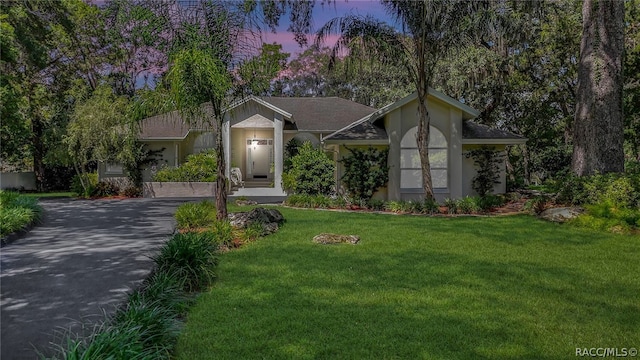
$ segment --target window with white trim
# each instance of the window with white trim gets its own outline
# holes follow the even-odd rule
[[[421,162],[417,146],[417,127],[414,127],[406,132],[401,141],[400,170],[400,188],[410,190],[422,190]],[[430,125],[429,158],[431,169],[432,182],[434,189],[448,189],[448,143],[446,138],[442,132]]]

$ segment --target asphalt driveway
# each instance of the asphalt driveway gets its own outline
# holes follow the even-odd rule
[[[4,360],[21,359],[39,359],[37,351],[44,355],[52,355],[51,344],[61,344],[61,332],[70,330],[75,333],[81,332],[83,323],[102,320],[105,312],[111,312],[127,298],[127,292],[139,285],[152,269],[152,263],[150,259],[173,232],[174,224],[172,216],[176,209],[184,200],[129,199],[123,200],[80,200],[63,199],[43,201],[44,215],[43,222],[24,237],[0,249],[0,331],[0,358]]]

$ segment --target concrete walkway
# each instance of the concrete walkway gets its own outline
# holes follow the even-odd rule
[[[76,332],[82,331],[80,322],[98,321],[104,318],[103,312],[111,312],[126,299],[128,291],[140,284],[153,267],[149,257],[154,255],[171,234],[174,226],[172,216],[177,206],[186,200],[127,199],[123,200],[80,200],[63,199],[42,201],[45,215],[42,224],[37,226],[24,237],[0,249],[0,327],[1,331],[0,356],[1,360],[26,359],[39,359],[37,351],[46,356],[52,355],[51,344],[61,344],[61,332],[70,330]]]

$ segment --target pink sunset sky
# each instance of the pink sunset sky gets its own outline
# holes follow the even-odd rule
[[[357,15],[371,15],[376,18],[381,20],[390,22],[389,17],[384,8],[379,1],[361,0],[336,0],[334,3],[321,5],[317,0],[313,10],[313,21],[312,25],[314,33],[328,21],[337,17],[341,17],[349,13]],[[291,54],[290,60],[305,50],[298,45],[294,39],[294,35],[286,31],[288,25],[288,15],[281,17],[281,23],[276,33],[265,31],[262,36],[265,43],[278,43],[283,45],[283,52]],[[326,41],[327,47],[334,44],[338,36],[332,36]],[[309,44],[312,44],[315,38],[314,35],[309,35]]]

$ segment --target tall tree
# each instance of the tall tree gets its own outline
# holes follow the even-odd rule
[[[90,162],[112,162],[126,164],[130,164],[134,155],[135,133],[129,112],[130,108],[129,101],[125,96],[116,96],[110,86],[100,85],[95,90],[87,99],[77,99],[64,140],[73,163],[74,168],[87,195],[88,185],[88,176],[86,171]]]
[[[331,59],[331,49],[327,47],[319,49],[315,47],[310,47],[288,64],[287,68],[278,75],[274,82],[274,93],[284,96],[312,97],[317,96],[335,96],[347,99],[373,107],[380,107],[396,101],[412,92],[410,83],[399,58],[397,64],[391,64],[369,57],[360,60],[355,52],[346,58]]]
[[[32,163],[36,178],[37,189],[42,190],[44,175],[44,159],[47,151],[45,137],[50,121],[54,114],[54,96],[61,91],[51,91],[60,84],[53,82],[63,60],[62,55],[55,51],[59,38],[72,31],[73,25],[70,19],[68,4],[52,1],[30,2],[26,0],[0,3],[0,13],[7,21],[2,30],[11,30],[4,39],[13,42],[9,46],[12,56],[2,58],[3,87],[10,91],[3,91],[3,107],[13,108],[18,103],[21,111],[10,117],[13,121],[23,124],[28,128],[28,132],[20,132],[27,137],[24,142],[29,144],[28,150],[32,158]]]
[[[251,58],[243,63],[238,72],[240,84],[243,89],[243,93],[255,95],[271,95],[272,91],[272,80],[277,77],[278,73],[285,69],[288,57],[291,54],[282,52],[282,45],[274,43],[272,44],[263,44],[260,50],[260,54]]]
[[[432,84],[436,64],[451,50],[462,45],[472,38],[473,28],[470,24],[480,24],[469,20],[488,6],[488,2],[480,2],[455,0],[437,1],[423,0],[417,1],[383,0],[382,3],[401,26],[403,32],[399,32],[390,26],[370,17],[351,15],[331,20],[318,31],[316,43],[322,43],[329,35],[338,33],[340,37],[333,49],[333,58],[337,57],[342,49],[357,49],[358,53],[389,59],[400,57],[404,60],[407,73],[417,93],[418,103],[418,124],[417,145],[421,163],[422,182],[425,198],[434,199],[428,148],[430,125],[430,115],[426,105],[428,90]]]
[[[29,145],[21,147],[8,146],[8,151],[14,151],[14,157],[20,148],[31,157],[30,164],[35,172],[37,189],[42,190],[45,177],[45,163],[58,149],[68,118],[70,100],[67,93],[76,78],[86,81],[95,87],[95,77],[101,70],[97,63],[88,62],[88,58],[97,54],[96,48],[101,43],[98,31],[94,31],[99,24],[97,7],[91,6],[80,0],[71,0],[63,2],[51,0],[35,1],[23,1],[0,2],[0,16],[3,20],[2,29],[3,52],[8,49],[7,57],[3,55],[1,60],[3,110],[8,116],[11,132],[3,125],[2,130],[2,140],[9,139],[8,144],[18,141]],[[3,156],[12,157],[3,150]],[[87,56],[81,60],[80,55]]]
[[[636,0],[625,2],[626,8],[626,27],[625,42],[624,87],[623,91],[624,95],[625,139],[627,143],[627,149],[628,159],[640,164],[640,9],[638,8],[639,2]]]
[[[623,100],[622,95],[623,85],[624,23],[624,2],[615,0],[585,0],[582,8],[583,26],[578,73],[577,101],[574,125],[572,170],[579,176],[590,175],[595,173],[618,172],[624,171],[624,141]]]
[[[512,180],[518,185],[528,185],[532,180],[537,182],[570,169],[572,152],[572,138],[571,125],[574,119],[578,56],[579,52],[581,22],[580,11],[581,5],[569,0],[542,2],[533,12],[522,2],[514,3],[509,11],[503,14],[501,26],[510,28],[510,31],[500,31],[500,36],[483,35],[483,40],[479,44],[457,49],[438,65],[434,87],[455,98],[462,99],[471,107],[481,110],[481,114],[476,121],[528,136],[527,146],[508,147]]]

